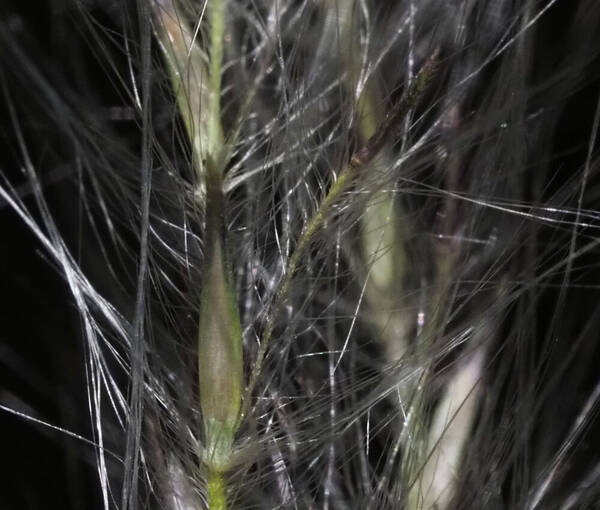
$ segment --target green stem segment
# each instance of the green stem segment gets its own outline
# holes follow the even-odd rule
[[[226,493],[226,483],[223,474],[218,471],[210,471],[208,475],[208,480],[207,484],[208,490],[208,505],[210,510],[227,510]]]
[[[210,61],[209,82],[208,114],[207,125],[207,142],[206,153],[219,160],[219,155],[223,150],[223,135],[221,123],[221,110],[220,103],[222,74],[221,76],[224,48],[225,20],[225,0],[210,0],[209,4],[210,28],[210,46],[209,57]]]

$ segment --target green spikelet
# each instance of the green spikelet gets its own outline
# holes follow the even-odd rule
[[[198,346],[199,392],[204,425],[205,443],[204,462],[208,468],[220,471],[226,470],[230,462],[232,445],[238,422],[243,384],[243,361],[241,325],[226,252],[224,208],[220,173],[210,168],[215,164],[208,161],[205,245],[204,279],[201,297]]]

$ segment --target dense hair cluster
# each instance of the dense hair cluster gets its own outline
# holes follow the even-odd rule
[[[600,6],[596,0],[135,0],[64,0],[27,5],[10,1],[0,6],[0,272],[4,303],[0,313],[0,421],[6,485],[2,508],[239,509],[594,509],[600,485],[598,337],[600,229]]]

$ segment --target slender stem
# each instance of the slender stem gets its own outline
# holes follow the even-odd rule
[[[207,487],[208,497],[208,506],[210,510],[227,510],[226,489],[226,482],[222,472],[215,470],[209,470]]]
[[[384,146],[387,139],[397,126],[404,118],[408,111],[414,107],[423,94],[438,66],[438,51],[436,50],[426,62],[401,99],[388,115],[384,121],[364,145],[352,155],[349,162],[344,168],[301,234],[295,249],[289,260],[287,269],[267,316],[265,330],[250,377],[249,383],[245,391],[240,421],[244,418],[248,412],[250,397],[258,380],[262,367],[268,346],[272,336],[275,324],[275,315],[280,305],[287,299],[292,281],[299,267],[301,259],[312,242],[316,234],[324,224],[334,204],[353,182],[357,176],[378,154]]]
[[[209,81],[208,114],[207,125],[207,154],[216,160],[218,159],[223,147],[223,135],[221,123],[221,109],[220,104],[223,56],[224,52],[225,14],[225,0],[210,0],[209,6],[210,40],[209,60],[210,58]]]
[[[350,164],[340,175],[301,235],[297,245],[289,261],[287,270],[280,287],[274,299],[271,311],[267,316],[266,327],[251,374],[249,382],[244,395],[241,419],[245,416],[248,410],[250,397],[258,380],[268,345],[272,336],[275,325],[273,311],[286,300],[292,280],[298,268],[301,259],[316,233],[323,225],[330,209],[337,199],[352,181],[355,169]]]

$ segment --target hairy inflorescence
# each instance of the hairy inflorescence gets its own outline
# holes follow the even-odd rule
[[[219,510],[242,508],[450,510],[455,508],[592,509],[599,497],[598,401],[599,241],[600,7],[595,0],[319,0],[63,0],[30,7],[12,1],[0,7],[0,223],[3,291],[0,399],[8,487],[2,508],[85,508]]]

